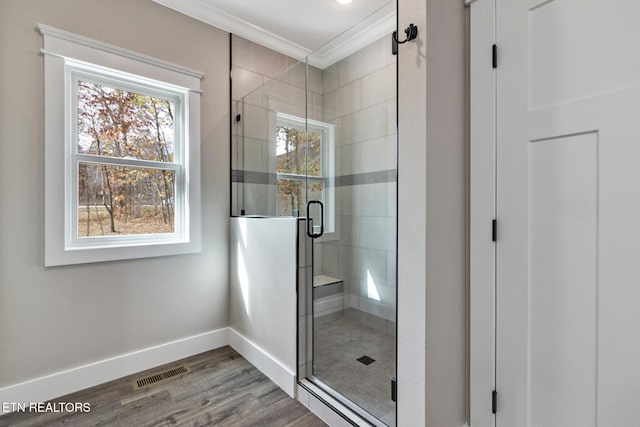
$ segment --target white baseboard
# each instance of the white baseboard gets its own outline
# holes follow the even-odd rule
[[[228,344],[239,353],[253,365],[293,398],[295,398],[296,382],[296,375],[294,371],[288,368],[265,351],[232,328],[229,328],[228,339]]]
[[[229,343],[229,328],[220,329],[166,343],[59,372],[3,388],[0,388],[0,402],[28,403],[33,402],[42,402],[129,375],[200,353],[222,347]]]

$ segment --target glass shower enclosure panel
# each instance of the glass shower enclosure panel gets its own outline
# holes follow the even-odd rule
[[[262,76],[255,70],[232,69],[231,216],[290,216],[306,218],[306,226],[300,228],[300,238],[306,239],[306,259],[312,258],[311,266],[305,261],[298,283],[299,305],[298,377],[306,386],[314,387],[336,399],[373,425],[396,426],[396,405],[392,397],[392,386],[396,373],[396,234],[397,227],[396,62],[389,33],[330,65],[314,65],[311,59],[300,62],[290,59],[280,73]],[[395,2],[386,6],[395,13]]]
[[[330,185],[330,191],[324,190],[325,233],[312,244],[314,253],[312,297],[312,365],[309,378],[312,382],[346,403],[374,424],[395,426],[396,406],[392,398],[392,385],[396,372],[396,203],[397,173],[396,124],[396,63],[391,51],[391,35],[379,39],[336,63],[321,70],[323,84],[320,93],[307,96],[321,96],[322,108],[316,124],[330,126],[329,136],[322,141],[328,148],[323,161],[331,165],[323,177]],[[318,197],[308,190],[309,200]]]
[[[260,76],[255,88],[237,99],[232,100],[232,136],[231,153],[232,185],[231,216],[303,216],[307,198],[307,172],[309,168],[313,172],[314,158],[307,162],[306,117],[306,64],[302,62],[295,62],[280,74],[274,77]],[[240,80],[244,77],[239,68],[236,78]]]

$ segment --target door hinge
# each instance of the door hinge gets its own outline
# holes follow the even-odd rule
[[[497,241],[497,221],[498,220],[494,219],[492,221],[492,241],[495,242]]]
[[[498,391],[494,390],[492,392],[492,413],[495,414],[496,414],[497,410],[497,392]]]
[[[397,382],[395,377],[394,376],[391,380],[391,400],[394,402],[396,402],[397,398]]]
[[[492,46],[492,66],[494,69],[497,68],[497,46],[498,45],[494,44]]]

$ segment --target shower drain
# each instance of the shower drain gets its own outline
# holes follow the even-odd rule
[[[138,379],[134,381],[134,389],[138,389],[162,382],[175,377],[191,372],[190,368],[182,364],[181,366],[164,371],[142,378]]]
[[[368,356],[365,355],[357,359],[356,360],[364,364],[364,365],[368,365],[376,361],[372,358]]]

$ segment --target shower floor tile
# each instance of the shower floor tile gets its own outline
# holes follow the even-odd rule
[[[391,399],[391,379],[395,374],[395,337],[361,324],[351,312],[346,315],[338,316],[329,321],[315,322],[314,339],[314,376],[390,426],[395,426],[395,404]],[[357,360],[365,354],[376,361],[366,365]]]

